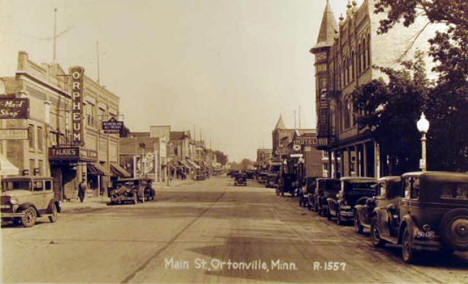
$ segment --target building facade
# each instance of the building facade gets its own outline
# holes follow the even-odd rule
[[[415,50],[408,46],[419,30],[421,26],[418,22],[411,28],[406,28],[401,25],[397,25],[387,33],[382,35],[378,34],[379,21],[384,18],[385,14],[374,14],[374,0],[364,0],[363,4],[359,7],[349,2],[346,17],[341,16],[337,24],[328,0],[325,8],[316,45],[309,51],[315,55],[316,111],[318,117],[317,132],[318,144],[317,148],[327,152],[326,159],[329,163],[327,167],[327,176],[363,176],[378,177],[386,174],[386,158],[380,156],[379,146],[370,136],[368,130],[359,128],[357,124],[357,114],[353,107],[351,93],[359,86],[380,78],[386,80],[385,75],[371,66],[399,68],[401,60],[411,58]]]
[[[119,172],[119,134],[104,134],[101,128],[101,122],[112,117],[118,119],[119,113],[119,97],[86,76],[82,67],[71,67],[67,73],[57,64],[37,64],[30,60],[27,52],[19,52],[17,70],[15,76],[2,78],[5,88],[5,95],[29,99],[29,119],[1,120],[1,129],[28,129],[28,140],[12,140],[0,141],[2,151],[23,175],[35,175],[52,176],[55,180],[57,198],[64,199],[76,198],[77,185],[82,179],[86,180],[92,189],[96,189],[96,194],[104,194],[108,184],[110,176],[115,172]]]

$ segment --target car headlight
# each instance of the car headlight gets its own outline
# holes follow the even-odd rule
[[[18,204],[18,200],[15,198],[11,198],[10,201],[11,204],[13,205]]]

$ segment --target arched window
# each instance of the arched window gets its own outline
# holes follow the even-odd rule
[[[371,64],[371,49],[370,38],[370,34],[368,34],[367,39],[367,66],[370,66]]]
[[[352,82],[355,78],[355,53],[356,52],[352,51],[351,64],[351,80]]]
[[[361,59],[363,67],[363,71],[366,70],[367,66],[366,61],[366,53],[367,49],[366,45],[366,41],[367,40],[363,39],[362,44],[362,48]]]
[[[348,129],[350,126],[350,104],[348,100],[345,100],[344,103],[344,114],[343,112],[344,120],[344,129]]]

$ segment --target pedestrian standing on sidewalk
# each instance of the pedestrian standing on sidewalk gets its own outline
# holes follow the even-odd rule
[[[80,200],[80,202],[83,202],[86,194],[86,191],[88,187],[86,182],[84,178],[83,178],[81,182],[78,186],[78,196]]]

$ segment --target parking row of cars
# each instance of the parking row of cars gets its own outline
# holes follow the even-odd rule
[[[356,232],[361,233],[365,230],[369,230],[372,243],[375,247],[382,247],[386,244],[400,245],[402,249],[402,257],[405,262],[412,263],[416,261],[421,252],[428,251],[437,252],[446,257],[456,251],[468,251],[468,175],[461,173],[424,171],[406,173],[401,176],[391,176],[378,179],[359,177],[343,177],[339,179],[323,178],[318,178],[309,184],[309,190],[304,190],[305,194],[299,195],[300,205],[305,206],[321,215],[335,220],[338,225],[353,223]]]

